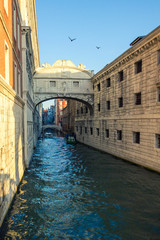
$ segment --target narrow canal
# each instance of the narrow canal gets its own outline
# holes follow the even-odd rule
[[[31,239],[54,240],[64,239],[73,240],[85,239],[134,240],[160,240],[160,175],[116,158],[107,154],[105,154],[80,144],[74,146],[66,144],[64,138],[60,137],[54,137],[50,139],[39,140],[30,168],[26,172],[12,206],[4,223],[1,235],[1,239],[12,239],[33,240]]]

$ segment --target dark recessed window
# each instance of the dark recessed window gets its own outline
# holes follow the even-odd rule
[[[118,73],[119,77],[119,80],[120,82],[123,81],[123,76],[124,78],[123,74],[123,70]]]
[[[99,136],[99,128],[96,128],[97,136]]]
[[[98,111],[100,111],[100,104],[101,103],[97,104]]]
[[[110,87],[111,85],[111,81],[109,77],[107,80],[107,87]]]
[[[137,74],[141,72],[142,72],[142,60],[139,60],[139,61],[135,63],[135,74]]]
[[[82,126],[80,126],[80,134],[82,134]]]
[[[106,129],[106,138],[109,138],[109,129]]]
[[[83,114],[83,107],[81,107],[81,114]]]
[[[141,105],[141,92],[137,93],[135,95],[135,105]]]
[[[140,143],[140,132],[133,132],[133,143],[141,144]]]
[[[100,91],[100,82],[97,86],[97,90]]]
[[[157,101],[160,102],[160,87],[158,87],[157,90]]]
[[[85,107],[85,113],[88,113],[88,107]]]
[[[85,132],[87,135],[87,127],[85,127]]]
[[[160,134],[155,134],[155,146],[156,148],[160,148]]]
[[[122,140],[122,130],[117,130],[117,140]]]
[[[160,62],[160,50],[158,50],[157,53],[157,63],[159,66]]]
[[[118,100],[118,104],[119,108],[122,107],[123,107],[123,97],[120,97]]]
[[[90,127],[90,134],[93,135],[93,129],[94,128]]]
[[[107,106],[107,110],[110,110],[110,101],[108,101],[106,102]]]
[[[77,115],[79,115],[79,110],[77,108]]]

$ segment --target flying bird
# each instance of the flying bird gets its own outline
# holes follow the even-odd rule
[[[73,38],[73,39],[69,37],[67,38],[69,38],[71,42],[75,40],[77,39],[75,38]]]
[[[97,49],[100,49],[100,47],[96,46]]]

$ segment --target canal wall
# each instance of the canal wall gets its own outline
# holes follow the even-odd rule
[[[94,116],[90,116],[90,113],[85,112],[85,105],[78,103],[76,109],[75,132],[78,141],[103,151],[156,171],[160,172],[160,26],[136,43],[119,57],[105,67],[92,78],[92,81],[94,89]]]

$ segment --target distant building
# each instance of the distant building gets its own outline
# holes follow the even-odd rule
[[[57,99],[56,102],[56,116],[55,121],[56,125],[61,126],[62,126],[62,120],[63,114],[63,110],[67,105],[67,101],[63,99]]]
[[[76,108],[76,101],[74,100],[69,99],[68,101],[67,99],[67,106],[63,109],[62,122],[62,128],[63,132],[72,132],[73,134],[75,125]]]
[[[43,125],[52,124],[54,124],[55,118],[55,105],[52,105],[51,107],[47,109],[43,109],[42,117],[42,121]]]

